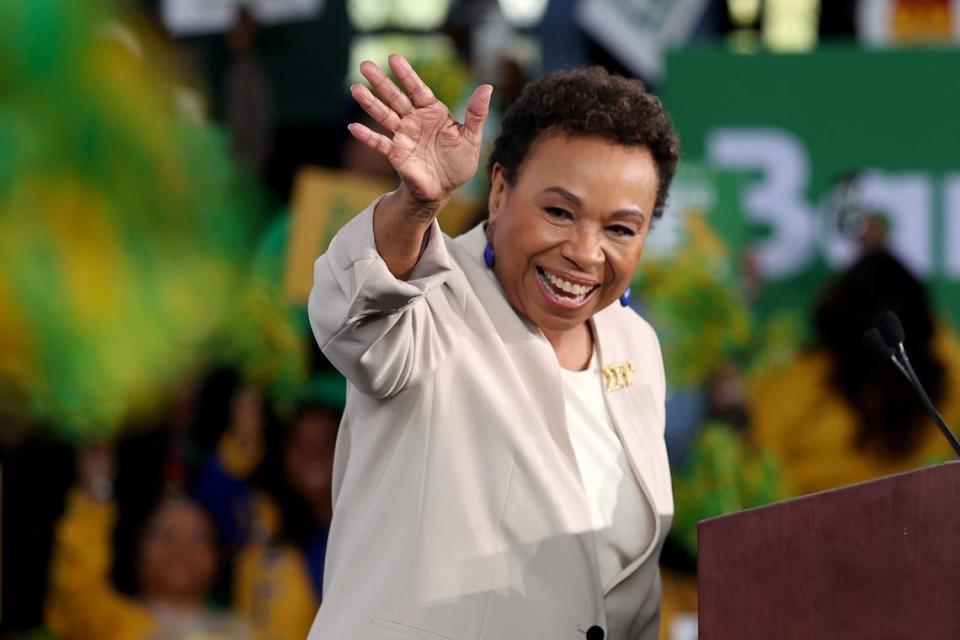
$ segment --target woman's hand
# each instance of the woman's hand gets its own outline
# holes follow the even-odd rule
[[[361,72],[382,99],[378,99],[366,86],[356,84],[351,87],[351,93],[363,109],[393,137],[382,135],[361,124],[351,124],[348,129],[356,139],[383,154],[398,173],[409,204],[436,213],[458,188],[470,180],[476,172],[481,148],[483,125],[488,113],[492,86],[482,85],[475,89],[468,103],[464,124],[455,121],[448,108],[436,98],[431,90],[419,77],[405,58],[395,54],[389,57],[389,64],[404,90],[399,89],[375,63],[366,61],[360,65]]]
[[[377,250],[392,274],[399,279],[406,279],[412,272],[426,244],[426,234],[436,215],[457,189],[471,179],[477,168],[481,147],[483,125],[488,113],[492,87],[484,84],[474,90],[468,104],[464,124],[455,121],[449,111],[423,82],[404,58],[396,54],[389,56],[389,63],[404,90],[397,87],[376,64],[366,61],[361,64],[360,71],[382,98],[376,98],[367,87],[358,84],[351,86],[351,93],[364,110],[391,135],[382,135],[361,124],[351,124],[348,129],[356,139],[384,155],[399,174],[401,186],[378,203],[373,216],[373,230]]]

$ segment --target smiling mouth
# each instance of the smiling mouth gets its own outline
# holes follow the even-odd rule
[[[540,267],[536,268],[538,277],[549,298],[563,306],[570,307],[580,306],[598,289],[600,285],[585,285],[566,280]]]

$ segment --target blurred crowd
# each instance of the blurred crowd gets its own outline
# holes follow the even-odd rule
[[[331,517],[331,475],[337,428],[345,399],[345,383],[332,373],[318,378],[299,400],[290,418],[278,423],[260,389],[245,385],[228,372],[218,372],[198,392],[191,427],[175,448],[172,442],[135,443],[138,438],[84,445],[76,451],[74,477],[54,532],[44,616],[48,631],[61,638],[187,638],[191,637],[280,638],[305,637],[319,602],[327,528]],[[136,482],[124,464],[152,466],[158,480]],[[220,429],[202,429],[194,422],[199,415],[221,416]],[[139,511],[136,523],[123,532],[124,509]],[[126,590],[114,576],[113,567],[127,567]],[[207,448],[197,441],[200,434],[214,439]],[[122,548],[128,551],[123,563],[118,562]]]
[[[522,8],[519,22],[492,0],[441,2],[436,26],[403,21],[417,3],[384,2],[397,23],[376,23],[376,3],[326,0],[313,15],[287,23],[265,24],[250,4],[238,4],[223,27],[211,33],[178,33],[169,22],[169,2],[105,2],[123,9],[92,36],[135,62],[135,74],[153,73],[152,52],[173,49],[178,67],[175,81],[156,76],[171,89],[176,117],[221,136],[225,159],[244,186],[249,241],[238,241],[231,263],[241,272],[239,322],[211,323],[148,388],[106,428],[62,422],[66,411],[32,413],[20,385],[0,384],[3,535],[0,634],[26,638],[103,639],[230,638],[303,639],[320,602],[338,428],[348,387],[319,351],[306,323],[301,275],[293,274],[304,228],[328,238],[352,206],[334,187],[349,179],[375,190],[392,180],[391,167],[346,133],[346,122],[373,123],[348,100],[347,88],[359,55],[384,55],[395,45],[417,51],[413,63],[455,113],[476,82],[492,82],[497,90],[487,138],[492,140],[497,120],[529,78],[555,67],[593,63],[633,76],[648,68],[616,53],[603,36],[573,21],[575,0],[499,3]],[[913,366],[949,425],[960,422],[960,343],[922,281],[891,250],[882,218],[864,210],[854,238],[858,258],[827,280],[799,325],[764,342],[746,339],[718,352],[689,380],[673,380],[668,398],[666,439],[674,472],[677,520],[664,554],[664,638],[695,638],[697,519],[944,461],[951,451],[898,371],[864,353],[860,338],[882,311],[893,310],[903,321]],[[700,2],[684,38],[776,43],[775,2]],[[870,2],[793,3],[797,25],[807,19],[814,38],[876,38],[869,26]],[[733,332],[764,284],[747,261],[731,265],[735,284],[723,290],[734,310],[712,324]],[[485,218],[485,182],[480,176],[445,227],[452,234]],[[901,2],[900,30],[916,39],[943,37],[937,20]],[[663,333],[671,328],[658,323],[655,278],[649,274],[635,305]],[[0,318],[0,381],[13,366],[4,349],[8,326]],[[325,222],[308,225],[296,213],[314,206],[327,207]],[[323,196],[316,196],[306,167],[324,167]],[[0,187],[6,202],[14,181],[0,165]],[[53,15],[65,10],[54,0],[36,1]],[[51,48],[64,33],[59,26],[45,35]],[[673,369],[680,372],[693,360],[680,353]],[[0,303],[14,299],[0,278]],[[442,47],[423,41],[425,35],[442,36]],[[663,78],[651,70],[645,79],[655,87]],[[373,8],[373,26],[356,22]],[[110,141],[84,139],[91,149]],[[696,286],[681,293],[697,298]]]

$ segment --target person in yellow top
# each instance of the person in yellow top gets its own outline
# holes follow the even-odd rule
[[[208,459],[198,475],[194,492],[198,499],[212,512],[223,536],[236,552],[234,559],[233,594],[234,607],[252,623],[257,640],[304,640],[320,602],[328,528],[331,517],[333,452],[345,393],[345,382],[339,374],[317,374],[303,391],[293,417],[273,433],[266,427],[259,392],[253,387],[240,388],[232,397],[230,422],[214,454]]]
[[[751,389],[749,407],[752,434],[758,445],[776,452],[783,461],[788,480],[799,495],[811,493],[900,472],[953,457],[951,448],[893,363],[880,361],[862,346],[861,336],[884,310],[893,310],[900,318],[906,334],[905,346],[918,375],[949,426],[960,423],[960,347],[950,328],[935,321],[923,285],[888,251],[878,248],[867,253],[829,284],[814,313],[815,348],[801,355],[783,371],[762,380]]]
[[[111,498],[113,472],[112,452],[104,444],[83,450],[78,457],[78,483],[68,494],[66,510],[57,527],[51,566],[50,589],[46,606],[46,623],[54,636],[63,640],[241,640],[251,637],[248,626],[232,614],[208,609],[207,601],[216,579],[219,561],[215,532],[211,520],[199,506],[185,498],[166,499],[153,511],[146,524],[137,553],[138,598],[129,597],[116,590],[109,577],[112,560],[111,535],[116,518],[116,507]]]

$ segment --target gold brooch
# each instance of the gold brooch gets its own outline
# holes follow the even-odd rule
[[[621,362],[602,367],[602,373],[605,385],[605,391],[609,392],[621,389],[631,385],[635,369],[630,362]]]

